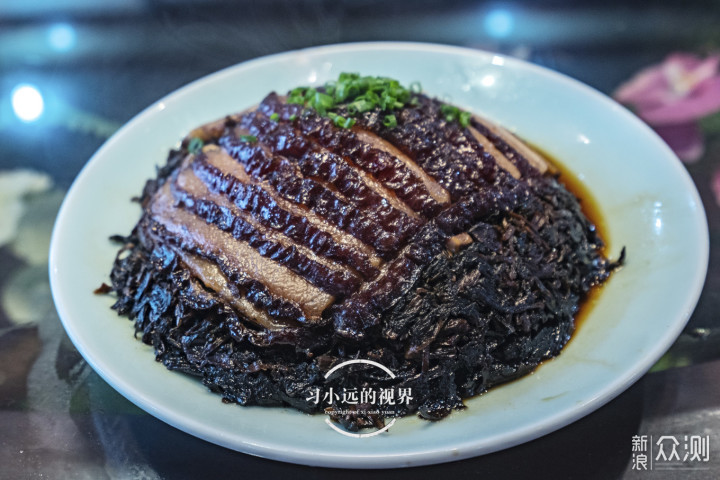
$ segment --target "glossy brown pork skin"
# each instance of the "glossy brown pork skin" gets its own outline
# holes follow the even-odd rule
[[[418,95],[418,103],[396,112],[397,128],[384,128],[379,111],[362,114],[352,129],[340,129],[330,120],[271,94],[253,111],[232,116],[195,131],[193,135],[204,137],[205,147],[195,154],[190,154],[145,204],[145,217],[140,225],[147,243],[167,243],[204,284],[223,298],[237,297],[231,304],[247,322],[276,333],[304,326],[331,324],[338,342],[364,342],[378,333],[381,315],[412,287],[424,267],[455,239],[479,221],[515,208],[526,200],[534,178],[543,172],[513,146],[514,138],[477,118],[469,129],[443,118],[439,102]]]

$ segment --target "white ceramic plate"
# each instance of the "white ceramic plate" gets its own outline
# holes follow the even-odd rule
[[[50,277],[57,310],[72,341],[92,367],[117,390],[147,412],[192,435],[246,453],[300,464],[348,467],[394,467],[437,463],[479,455],[528,441],[559,428],[595,410],[631,385],[662,355],[680,333],[695,305],[705,278],[708,255],[707,221],[697,191],[681,163],[656,135],[629,112],[601,94],[567,77],[521,61],[475,50],[423,44],[393,43],[367,43],[323,47],[271,56],[234,66],[192,83],[150,106],[114,135],[92,158],[71,187],[58,216],[51,244]],[[117,248],[106,239],[112,234],[127,234],[139,218],[139,207],[129,201],[165,159],[168,150],[193,127],[255,104],[273,89],[283,93],[294,86],[322,83],[345,71],[394,77],[406,84],[420,80],[425,92],[489,116],[561,160],[592,192],[606,221],[612,257],[627,245],[628,264],[611,278],[579,332],[558,358],[545,364],[533,374],[467,402],[468,408],[434,424],[410,417],[398,421],[388,433],[363,439],[341,436],[326,425],[322,415],[312,416],[281,408],[246,408],[225,404],[194,379],[169,371],[155,361],[151,348],[134,339],[132,324],[109,309],[113,298],[91,294],[107,278]]]

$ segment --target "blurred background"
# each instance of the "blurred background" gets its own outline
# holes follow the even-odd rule
[[[0,445],[0,478],[187,478],[212,463],[217,474],[237,471],[233,465],[244,465],[248,472],[302,473],[313,478],[321,475],[235,454],[180,433],[140,411],[113,391],[87,366],[66,337],[52,304],[47,277],[47,253],[51,229],[62,198],[80,169],[114,131],[154,101],[193,80],[239,62],[269,54],[325,44],[386,40],[432,42],[482,49],[514,56],[574,77],[608,95],[642,69],[662,62],[673,52],[684,52],[701,60],[720,51],[720,1],[521,0],[501,2],[406,0],[0,0]],[[500,475],[518,452],[531,459],[524,465],[513,463],[516,478],[533,475],[541,465],[558,478],[632,478],[630,439],[634,433],[675,425],[702,425],[708,413],[719,413],[720,395],[715,385],[720,366],[720,119],[710,111],[703,119],[702,153],[686,163],[704,202],[711,231],[711,257],[708,278],[699,305],[681,337],[648,376],[606,408],[542,441],[479,459],[430,470],[435,473],[451,471],[461,477],[483,472]],[[562,467],[549,467],[542,462],[551,447],[575,453]],[[593,431],[612,442],[591,444],[595,451],[578,452],[575,438]],[[198,468],[172,463],[176,453],[168,445],[175,445]],[[626,421],[621,431],[609,425],[616,421]],[[687,478],[656,473],[651,478]],[[697,478],[718,478],[696,470]]]
[[[263,1],[185,0],[1,0],[0,5],[0,169],[26,168],[50,175],[54,186],[66,190],[87,160],[115,130],[154,101],[193,80],[244,60],[284,51],[332,43],[385,40],[434,42],[472,47],[507,54],[565,73],[609,95],[638,70],[661,61],[670,53],[681,51],[703,56],[720,50],[720,2],[708,0],[623,2],[614,0],[573,2],[560,0],[497,2],[406,0],[267,0]],[[701,309],[714,318],[694,318],[692,324],[699,329],[710,325],[720,311],[720,294],[707,293],[701,302],[712,302],[712,308]],[[713,161],[689,163],[692,175],[713,179]],[[710,181],[697,183],[706,205],[718,206]],[[716,208],[706,208],[710,217],[717,219]],[[720,292],[720,281],[707,290]],[[708,138],[709,151],[718,146]],[[716,252],[711,265],[720,265]]]
[[[1,0],[0,7],[0,169],[19,164],[51,172],[66,188],[82,165],[112,131],[155,100],[194,79],[245,60],[277,52],[318,45],[357,41],[390,40],[433,42],[474,47],[514,55],[567,74],[608,94],[642,66],[657,62],[674,50],[709,51],[720,47],[719,1],[581,1],[544,0],[505,2],[402,0],[236,0]],[[23,122],[23,113],[13,109],[12,91],[26,83],[34,87],[45,105],[37,120]]]

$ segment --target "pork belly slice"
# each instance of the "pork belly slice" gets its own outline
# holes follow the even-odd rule
[[[298,204],[285,198],[267,182],[258,183],[248,176],[243,166],[222,149],[216,146],[208,146],[202,149],[205,156],[192,164],[200,165],[203,160],[223,174],[230,175],[243,184],[232,187],[244,190],[253,190],[255,194],[267,197],[269,202],[274,203],[287,214],[306,219],[315,225],[321,225],[326,232],[331,226],[333,230],[345,232],[343,244],[349,244],[348,237],[354,237],[357,241],[352,244],[362,243],[369,246],[381,258],[392,258],[393,254],[399,249],[403,242],[412,232],[409,225],[404,222],[387,224],[384,229],[378,227],[377,221],[372,216],[346,205],[341,208],[332,208],[338,205],[336,202],[322,203],[322,195],[317,199],[314,194],[319,192],[306,192],[305,196],[309,205]],[[207,173],[198,175],[203,179],[207,178]],[[267,214],[263,212],[257,212],[256,217]],[[398,233],[393,232],[396,225]],[[216,180],[223,181],[222,177]]]
[[[548,172],[554,172],[554,168],[539,154],[506,129],[492,122],[477,115],[474,115],[471,124],[473,129],[492,142],[496,149],[502,151],[504,156],[508,159],[520,170],[526,175],[531,173],[540,174],[544,174]],[[535,171],[527,171],[529,167]]]
[[[283,234],[295,242],[304,246],[321,256],[328,258],[354,269],[365,277],[371,277],[377,274],[377,268],[383,263],[371,247],[322,219],[310,211],[275,196],[272,190],[254,183],[244,170],[242,166],[216,145],[203,147],[203,153],[191,164],[194,174],[201,179],[212,193],[223,195],[239,209],[247,213],[259,224]]]
[[[384,187],[391,191],[414,211],[428,218],[437,213],[450,199],[448,192],[437,182],[405,155],[398,157],[393,154],[393,150],[377,148],[363,139],[358,138],[354,130],[341,129],[334,126],[332,120],[318,115],[314,112],[303,112],[302,106],[284,103],[284,99],[273,92],[265,98],[257,109],[267,116],[277,113],[280,121],[292,123],[294,127],[318,145],[330,152],[343,157],[371,176]]]
[[[153,219],[163,227],[168,234],[172,235],[181,241],[184,248],[195,251],[207,252],[208,256],[218,259],[221,270],[225,267],[231,269],[238,274],[255,280],[265,286],[270,293],[299,307],[308,321],[318,321],[322,313],[334,300],[333,296],[321,290],[283,266],[262,256],[245,242],[238,241],[229,234],[207,223],[189,212],[176,208],[170,185],[167,181],[160,189],[151,203],[149,212]]]
[[[290,269],[324,291],[334,296],[344,296],[356,290],[361,281],[358,275],[338,264],[317,255],[302,245],[298,245],[283,235],[260,225],[249,215],[236,207],[225,197],[210,193],[205,184],[195,176],[191,169],[186,169],[179,172],[172,189],[178,205],[220,229],[231,234],[235,238],[245,242],[263,256],[272,260]]]
[[[233,157],[242,162],[249,175],[255,178],[264,179],[278,167],[287,175],[293,174],[297,177],[308,177],[361,208],[369,210],[390,207],[401,212],[416,221],[422,217],[381,182],[352,162],[349,158],[333,153],[308,137],[302,138],[302,133],[286,125],[281,125],[259,112],[254,107],[237,114],[227,116],[196,128],[187,135],[185,141],[196,137],[207,143],[214,142],[224,147]],[[448,193],[415,165],[414,170],[422,176],[435,197],[446,203],[450,200]],[[414,187],[399,177],[397,172],[390,178],[386,175],[385,182],[403,186],[407,191]],[[244,135],[257,136],[260,140],[260,146],[239,140]],[[293,170],[282,157],[285,153],[294,154],[289,156],[298,166]],[[280,161],[268,161],[273,155],[280,155]],[[288,134],[297,141],[288,142]],[[264,155],[259,155],[256,149],[262,149]],[[233,135],[224,135],[231,128]],[[243,124],[244,128],[232,126],[237,124]]]
[[[399,235],[404,235],[404,231],[416,229],[422,222],[418,214],[398,199],[396,195],[385,188],[364,171],[351,169],[349,160],[334,154],[297,130],[290,125],[277,123],[257,111],[243,116],[239,126],[234,132],[236,137],[247,134],[256,135],[261,143],[285,161],[293,161],[294,171],[291,167],[279,168],[278,161],[265,162],[273,171],[273,175],[288,178],[293,174],[301,179],[304,175],[299,161],[310,159],[328,164],[335,171],[341,170],[345,177],[343,182],[337,175],[331,174],[312,176],[307,179],[311,182],[316,182],[335,192],[346,201],[358,207],[362,207],[361,211],[376,218],[378,226],[392,225],[392,230]],[[277,190],[281,184],[277,180],[274,184]],[[290,199],[297,202],[299,199]]]
[[[412,208],[399,199],[395,193],[384,186],[368,173],[358,167],[348,158],[336,154],[325,148],[295,128],[291,125],[271,120],[262,113],[256,111],[243,115],[234,131],[234,139],[223,138],[220,143],[236,158],[241,161],[240,157],[234,154],[234,149],[238,147],[238,137],[249,134],[256,136],[265,148],[292,161],[296,171],[284,168],[295,175],[309,177],[342,195],[348,201],[377,215],[383,215],[386,210],[397,216],[400,211],[415,223],[421,218]],[[263,162],[261,167],[265,175],[271,170],[279,170],[274,164]],[[250,165],[244,163],[247,170],[252,174]],[[308,161],[312,162],[315,168],[308,168]]]
[[[358,127],[353,127],[353,131],[357,137],[358,141],[366,144],[373,149],[383,152],[397,159],[411,172],[420,179],[425,187],[433,198],[442,205],[447,205],[451,201],[449,192],[444,188],[434,179],[423,170],[418,164],[388,141],[369,131]]]
[[[269,330],[278,330],[284,328],[297,326],[299,322],[291,321],[282,321],[272,316],[268,315],[266,311],[259,309],[243,296],[239,295],[238,289],[232,289],[223,273],[217,265],[201,257],[179,249],[174,249],[182,262],[196,278],[200,280],[204,286],[215,292],[220,298],[231,306],[247,320]]]
[[[501,153],[489,139],[480,133],[477,129],[472,126],[468,126],[468,129],[472,135],[482,147],[497,163],[499,167],[511,174],[514,178],[519,179],[521,174],[517,167],[502,153]]]
[[[395,193],[384,186],[368,173],[361,169],[349,159],[332,153],[326,149],[320,147],[316,150],[309,151],[297,160],[299,167],[304,176],[322,179],[330,184],[354,203],[359,208],[373,208],[370,206],[387,204],[411,218],[416,223],[424,223],[419,213],[414,211],[411,207],[397,197]]]
[[[306,246],[294,242],[283,234],[262,225],[251,215],[241,210],[226,197],[211,193],[205,184],[189,169],[180,171],[174,184],[176,188],[174,192],[176,198],[184,207],[209,222],[230,233],[237,239],[245,241],[263,255],[285,265],[317,286],[334,295],[345,295],[355,290],[361,280],[354,270],[339,263],[318,255]]]
[[[307,323],[304,313],[297,305],[274,295],[261,283],[240,271],[235,270],[225,256],[216,256],[211,252],[195,248],[188,244],[182,237],[168,233],[165,227],[153,219],[147,209],[136,229],[140,241],[146,249],[167,249],[174,253],[183,252],[205,259],[218,267],[227,280],[227,285],[235,295],[245,298],[259,311],[263,312],[279,324],[298,325]]]
[[[268,185],[284,200],[306,207],[328,222],[347,232],[386,255],[391,255],[424,223],[415,215],[408,215],[401,209],[375,195],[361,207],[353,196],[356,192],[351,188],[340,190],[336,186],[316,177],[305,177],[296,162],[298,158],[310,150],[306,141],[291,128],[279,126],[267,119],[249,123],[249,129],[236,128],[233,137],[225,136],[219,142],[227,152],[242,165],[253,181]],[[250,143],[243,141],[244,135],[255,135],[259,141]],[[256,127],[257,122],[269,124],[264,127]],[[271,134],[262,132],[271,129]],[[298,143],[302,147],[292,147]],[[256,118],[254,113],[247,115]]]
[[[486,160],[482,152],[477,149],[476,142],[465,135],[464,131],[456,121],[449,122],[441,112],[439,104],[433,102],[428,99],[420,100],[421,97],[413,97],[418,99],[418,106],[410,106],[396,112],[397,126],[390,128],[384,126],[381,116],[367,113],[357,118],[355,129],[362,129],[379,137],[409,158],[448,192],[453,203],[464,196],[470,195],[494,183],[495,179],[496,165],[492,160]]]

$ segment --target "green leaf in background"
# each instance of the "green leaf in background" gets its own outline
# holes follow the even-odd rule
[[[720,111],[714,114],[703,118],[699,120],[699,125],[703,132],[707,134],[715,134],[720,133]]]

